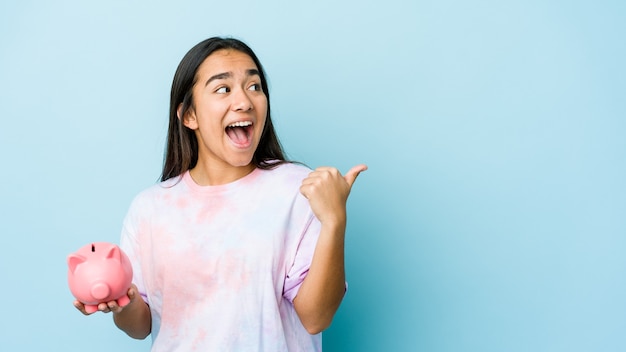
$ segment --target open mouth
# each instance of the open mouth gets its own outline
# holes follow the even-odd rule
[[[236,122],[227,126],[225,130],[226,133],[232,142],[236,145],[240,147],[246,147],[251,144],[253,124],[251,121],[239,121],[241,122]]]

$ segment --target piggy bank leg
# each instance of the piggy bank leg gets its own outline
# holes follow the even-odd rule
[[[96,305],[85,305],[85,311],[90,314],[96,312],[98,310],[98,306]]]
[[[129,303],[130,303],[130,298],[126,295],[123,296],[117,299],[117,303],[120,307],[124,307],[125,306]]]

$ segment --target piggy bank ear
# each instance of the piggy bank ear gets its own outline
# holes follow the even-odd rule
[[[70,271],[73,273],[78,265],[86,261],[86,258],[77,254],[72,254],[70,255],[69,255],[67,260]]]
[[[121,261],[121,256],[119,247],[115,246],[114,246],[109,249],[107,254],[106,257],[108,259],[114,259],[120,261]]]

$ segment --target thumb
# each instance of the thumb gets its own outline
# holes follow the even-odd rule
[[[352,167],[344,176],[344,178],[350,187],[353,185],[358,175],[362,172],[368,169],[368,167],[364,164],[359,164],[359,165]]]
[[[130,301],[134,300],[137,294],[137,288],[135,284],[131,284],[131,285],[127,292],[127,296],[132,300]]]

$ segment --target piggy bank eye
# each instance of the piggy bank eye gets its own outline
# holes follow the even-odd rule
[[[91,249],[92,252],[95,252],[95,246],[96,245],[92,244]]]

